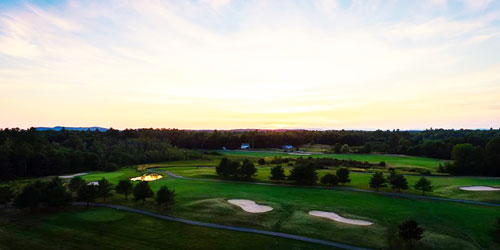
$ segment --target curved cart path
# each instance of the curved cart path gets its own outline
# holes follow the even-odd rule
[[[318,188],[339,190],[348,191],[369,193],[388,196],[416,199],[427,200],[434,200],[452,202],[469,204],[486,206],[493,207],[500,207],[500,204],[476,201],[456,199],[450,198],[446,198],[431,196],[426,196],[409,194],[401,193],[387,192],[368,190],[354,188],[344,187],[330,187],[308,186],[299,186],[301,187]],[[168,171],[163,171],[153,170],[148,169],[148,171],[153,172],[163,173],[175,178],[183,179],[187,180],[204,181],[230,182],[239,183],[253,184],[258,185],[282,186],[293,187],[299,187],[294,185],[282,184],[269,183],[255,182],[233,181],[210,179],[205,179],[185,177],[174,174]]]
[[[124,206],[112,204],[89,203],[90,206],[111,208],[124,211],[145,215],[165,220],[177,222],[192,225],[205,227],[219,229],[242,232],[258,234],[302,241],[312,243],[335,247],[343,249],[354,250],[368,250],[368,249],[346,244],[330,241],[312,238],[296,235],[284,233],[269,231],[240,227],[230,226],[203,222],[185,219],[162,215],[147,211]],[[71,204],[78,206],[87,206],[86,202],[74,202]]]

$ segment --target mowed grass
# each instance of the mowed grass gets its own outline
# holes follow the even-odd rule
[[[425,237],[420,244],[419,249],[496,249],[500,246],[493,241],[493,230],[496,220],[500,214],[500,208],[496,208],[446,202],[397,198],[365,193],[313,188],[258,185],[247,183],[241,183],[185,180],[168,177],[150,183],[153,189],[157,190],[164,185],[174,189],[176,193],[176,203],[169,212],[165,211],[151,200],[144,205],[131,200],[125,201],[122,195],[114,195],[108,202],[160,212],[166,212],[174,216],[208,222],[284,232],[342,242],[355,245],[373,248],[387,248],[389,240],[394,238],[393,233],[397,224],[408,218],[415,218],[426,230]],[[345,217],[373,221],[374,225],[365,227],[345,224],[318,218],[308,215],[309,210],[319,210],[336,212]],[[272,206],[275,210],[262,214],[250,214],[226,202],[233,198],[254,200],[259,204]],[[208,168],[198,168],[204,170]]]
[[[348,160],[353,160],[372,163],[379,163],[383,160],[388,166],[397,167],[415,167],[427,169],[434,172],[437,171],[439,164],[443,164],[447,161],[438,159],[412,156],[383,154],[314,154],[301,156],[299,155],[295,155],[284,152],[262,151],[239,151],[219,151],[219,153],[229,156],[250,157],[270,157],[279,156],[293,158],[297,158],[301,157],[305,158],[309,157],[316,158],[332,158]]]
[[[500,203],[500,191],[482,192],[475,192],[460,190],[459,187],[464,186],[473,186],[478,185],[500,187],[500,179],[496,178],[480,177],[472,177],[428,176],[427,178],[432,182],[433,188],[433,192],[427,193],[427,195],[442,197],[497,203]],[[215,179],[221,179],[216,175],[215,168],[211,167],[163,167],[156,170],[165,170],[184,177]],[[363,189],[370,189],[369,182],[372,174],[368,173],[363,173],[351,172],[350,175],[351,182],[344,186],[349,187]],[[258,171],[251,181],[258,182],[265,182],[274,183],[269,179],[271,166],[258,166]],[[420,179],[420,176],[410,175],[406,175],[407,180],[410,187],[410,190],[404,190],[405,193],[418,194],[422,192],[413,188],[414,184]],[[335,174],[336,170],[325,169],[325,170],[317,170],[319,179],[327,173]],[[390,187],[380,188],[380,191],[384,191],[395,192]],[[291,167],[285,167],[285,174],[289,176]],[[285,180],[285,183],[293,184],[294,183]]]
[[[129,168],[122,168],[116,171],[112,172],[90,172],[86,175],[81,176],[84,180],[89,181],[87,182],[102,180],[100,179],[105,178],[109,181],[113,183],[117,183],[119,180],[126,179],[139,176],[143,174],[140,170],[139,172],[135,167],[131,167]]]
[[[33,214],[9,212],[5,210],[0,210],[0,249],[10,250],[41,249],[174,249],[246,249],[252,250],[259,249],[312,249],[333,249],[314,244],[266,236],[193,226],[163,220],[107,208],[73,208],[60,212],[40,212]]]

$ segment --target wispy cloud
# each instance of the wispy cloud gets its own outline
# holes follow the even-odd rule
[[[464,3],[461,8],[440,9],[447,1],[408,2],[353,1],[349,3],[327,0],[310,2],[294,1],[234,1],[226,0],[174,1],[105,1],[68,1],[50,5],[22,4],[0,10],[0,116],[9,117],[2,126],[50,125],[59,121],[68,121],[74,124],[90,123],[119,127],[157,126],[198,127],[245,127],[252,120],[251,125],[262,127],[269,123],[311,127],[411,127],[448,125],[442,118],[443,113],[450,114],[459,126],[467,126],[467,116],[472,115],[486,125],[500,122],[492,118],[500,116],[495,109],[479,110],[498,98],[500,91],[482,92],[487,102],[464,111],[457,100],[472,100],[466,92],[480,91],[500,84],[497,71],[500,59],[498,4],[487,1],[480,3]],[[72,110],[83,110],[87,108],[92,111],[75,114]],[[33,116],[32,109],[39,110],[40,115]],[[464,16],[462,11],[474,11]],[[15,111],[6,106],[18,106]],[[426,111],[437,106],[435,112]],[[408,112],[412,112],[412,118],[407,118]],[[384,117],[385,123],[377,117]]]

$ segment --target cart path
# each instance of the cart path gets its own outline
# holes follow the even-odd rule
[[[172,221],[191,225],[226,230],[258,234],[289,239],[301,241],[335,247],[343,249],[352,250],[367,250],[369,249],[354,246],[347,244],[324,240],[318,239],[302,236],[290,234],[256,229],[223,225],[219,224],[203,222],[169,216],[158,214],[151,212],[147,211],[124,206],[112,204],[89,203],[90,206],[111,208],[124,211],[129,212],[140,214],[157,218],[164,220]],[[71,204],[78,206],[87,206],[86,202],[74,202]]]
[[[431,196],[426,196],[410,194],[390,192],[386,192],[345,187],[331,187],[309,186],[298,186],[286,184],[267,183],[259,182],[232,181],[225,180],[209,179],[193,178],[176,175],[168,171],[161,171],[150,169],[148,169],[149,172],[153,172],[162,173],[166,174],[174,178],[185,179],[183,180],[205,181],[226,182],[241,183],[259,185],[279,186],[290,187],[304,187],[311,188],[328,189],[337,190],[358,192],[369,193],[380,195],[391,196],[395,197],[415,199],[428,200],[433,200],[451,202],[462,203],[466,204],[479,205],[493,207],[500,207],[500,204],[484,202],[468,200],[464,200],[451,198],[447,198]]]

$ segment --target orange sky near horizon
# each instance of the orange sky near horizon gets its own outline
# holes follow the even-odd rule
[[[417,1],[348,3],[332,0],[275,2],[267,1],[205,0],[201,1],[90,1],[86,4],[62,0],[49,4],[30,2],[0,6],[0,127],[79,126],[98,126],[122,129],[129,128],[231,129],[244,128],[269,129],[295,128],[318,129],[359,129],[500,128],[500,3],[488,1],[477,2]]]

